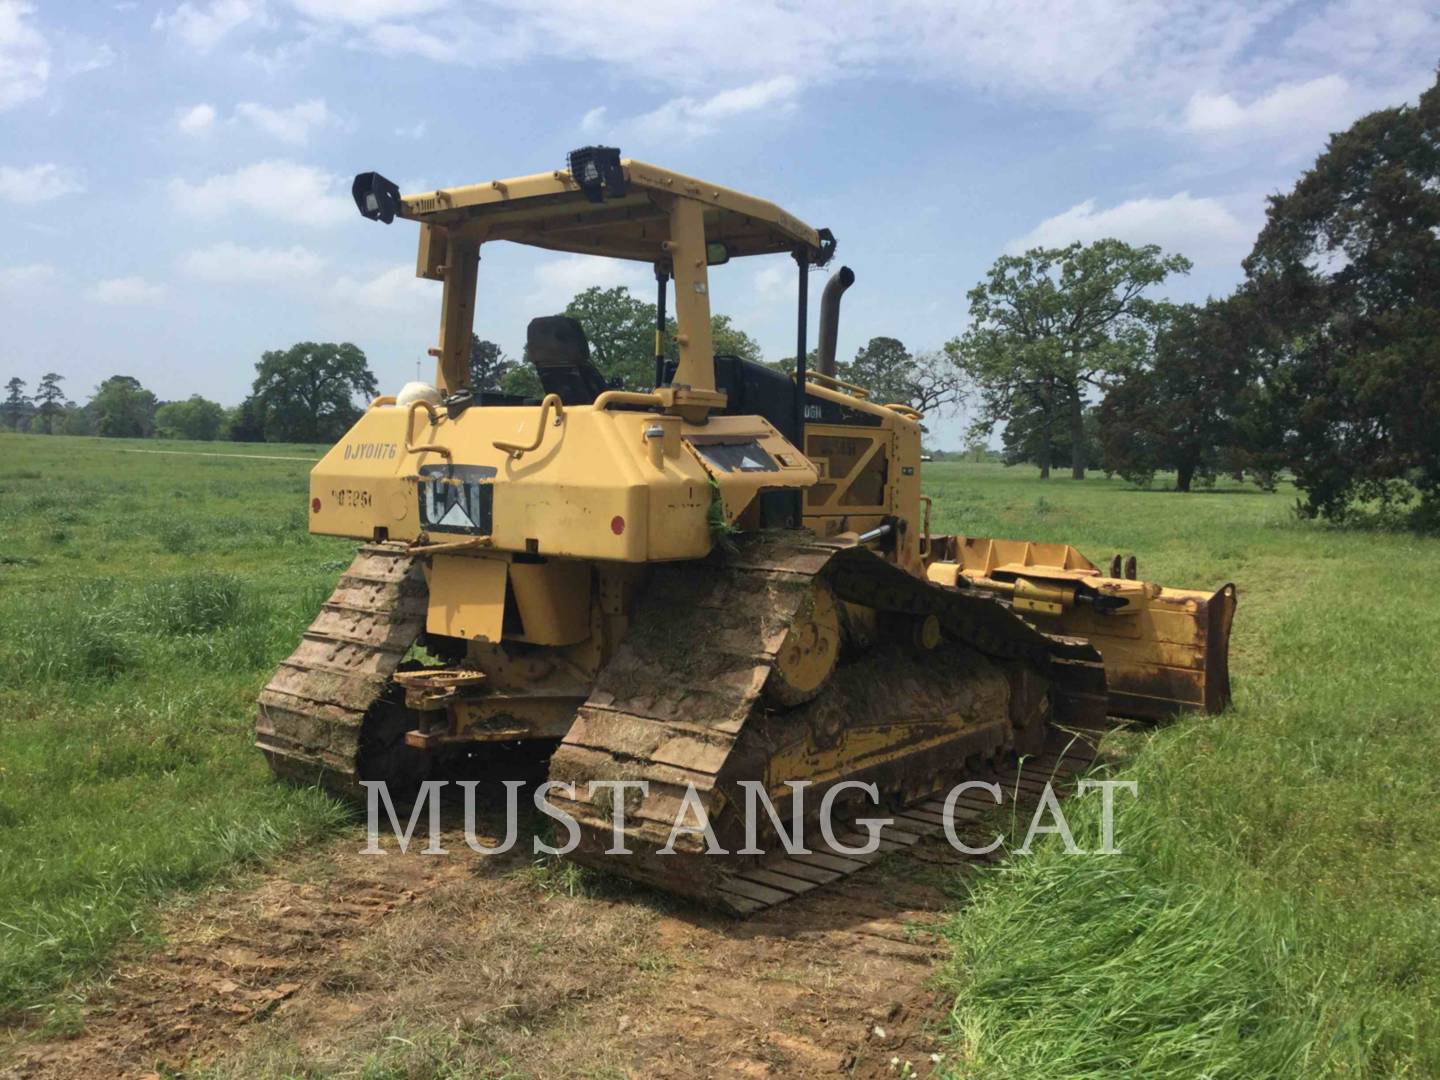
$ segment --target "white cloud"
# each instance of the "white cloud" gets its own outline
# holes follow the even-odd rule
[[[266,21],[264,0],[212,0],[207,4],[193,4],[187,1],[178,5],[169,15],[158,14],[152,25],[153,29],[161,31],[199,53],[208,53],[233,31],[248,23],[263,25]]]
[[[270,160],[247,166],[230,173],[213,176],[196,183],[177,178],[169,181],[168,192],[172,203],[181,212],[197,218],[218,218],[238,210],[295,224],[310,225],[332,224],[350,216],[354,211],[341,179],[320,169],[283,160]]]
[[[460,64],[494,67],[525,61],[579,61],[628,76],[637,71],[676,98],[644,119],[656,133],[691,135],[715,128],[728,117],[782,104],[807,86],[877,76],[963,86],[1012,100],[1040,102],[1144,127],[1165,116],[1174,128],[1198,87],[1211,98],[1257,103],[1287,86],[1304,86],[1338,74],[1348,80],[1355,101],[1373,102],[1430,74],[1440,43],[1440,20],[1432,0],[1344,0],[1306,6],[1282,0],[1108,0],[1057,4],[1044,0],[981,0],[960,5],[913,0],[833,0],[820,18],[810,7],[785,0],[697,0],[681,6],[599,5],[589,0],[556,0],[540,6],[524,0],[477,0],[427,8],[422,20],[375,0],[296,0],[357,47]],[[581,130],[599,130],[605,114],[591,110]],[[1195,105],[1203,123],[1206,102]]]
[[[312,279],[323,270],[324,258],[299,245],[283,248],[250,248],[227,241],[188,253],[180,262],[180,269],[188,275],[207,281],[227,284],[250,283],[288,283]]]
[[[282,141],[293,144],[305,144],[312,129],[330,124],[334,120],[323,99],[313,99],[282,109],[274,109],[251,102],[244,102],[236,105],[236,115],[250,123],[263,132]]]
[[[74,170],[52,163],[45,163],[27,167],[0,166],[0,200],[24,204],[34,204],[80,192],[84,190]]]
[[[1189,100],[1182,119],[1182,128],[1196,134],[1251,136],[1342,126],[1337,121],[1338,116],[1348,114],[1349,82],[1340,75],[1328,75],[1304,82],[1283,84],[1243,105],[1232,94],[1197,92]]]
[[[0,111],[41,96],[45,91],[50,72],[50,50],[45,38],[30,21],[36,10],[35,5],[24,0],[0,0]]]
[[[595,285],[605,290],[622,285],[638,296],[647,296],[654,288],[653,271],[647,266],[633,261],[581,255],[548,256],[534,268],[532,291],[522,306],[524,310],[544,314],[560,312],[577,293]]]
[[[408,126],[403,126],[394,130],[397,136],[418,140],[424,137],[427,130],[428,124],[426,120],[419,120],[415,124]]]
[[[787,109],[793,107],[793,99],[800,89],[798,81],[790,75],[782,75],[720,92],[708,98],[679,97],[627,123],[643,138],[657,140],[700,137],[712,133],[718,122],[762,109]]]
[[[164,296],[165,286],[150,282],[140,276],[127,276],[99,281],[90,291],[90,296],[96,301],[103,304],[119,306],[141,305],[155,302]]]
[[[438,310],[440,291],[435,282],[415,277],[414,261],[391,267],[371,277],[343,276],[335,281],[330,291],[333,299],[355,312],[370,312],[377,311],[415,313]]]
[[[363,41],[369,47],[378,52],[389,55],[412,55],[438,62],[455,62],[465,59],[468,49],[463,39],[437,36],[409,25],[384,23],[370,28]]]
[[[74,76],[100,70],[113,64],[117,57],[115,50],[107,44],[103,43],[83,54],[75,56],[64,65],[64,75],[69,76]]]
[[[1110,236],[1134,244],[1158,244],[1168,253],[1182,253],[1197,263],[1237,262],[1250,250],[1259,222],[1244,222],[1216,198],[1195,198],[1185,191],[1166,198],[1137,198],[1101,210],[1091,198],[1039,223],[1033,230],[1006,246],[1013,254],[1035,247],[1060,247],[1076,241],[1086,243]]]
[[[45,263],[31,263],[0,268],[0,291],[9,292],[26,290],[53,279],[56,275],[56,270],[53,265]]]
[[[587,111],[580,120],[579,129],[586,134],[597,134],[604,130],[607,107],[603,106],[598,106]]]
[[[292,6],[303,15],[319,21],[333,21],[361,25],[368,25],[384,21],[393,21],[430,13],[448,6],[450,0],[291,0]]]
[[[1376,71],[1386,76],[1411,67],[1410,59],[1416,51],[1433,53],[1436,39],[1440,34],[1440,9],[1427,0],[1387,0],[1383,4],[1371,0],[1337,0],[1317,10],[1312,18],[1301,20],[1284,42],[1281,54],[1285,57],[1353,70]]]
[[[176,118],[176,127],[181,133],[189,135],[196,135],[208,133],[211,129],[216,118],[216,110],[211,104],[201,103],[179,111]]]
[[[1040,0],[991,0],[967,4],[934,4],[903,0],[837,0],[819,17],[810,8],[780,0],[754,0],[741,6],[725,0],[702,0],[671,7],[595,5],[587,0],[561,0],[541,6],[518,0],[491,0],[491,7],[503,11],[508,41],[522,43],[527,55],[599,60],[624,70],[643,69],[648,77],[697,95],[721,81],[753,84],[800,72],[811,82],[882,70],[903,72],[906,76],[977,85],[1011,93],[1072,95],[1102,90],[1130,93],[1133,76],[1143,73],[1151,77],[1169,72],[1178,53],[1187,52],[1207,60],[1219,53],[1234,54],[1244,43],[1234,41],[1271,9],[1265,0],[1222,6],[1203,0],[1136,0],[1058,5]],[[485,28],[457,17],[449,19],[446,37],[467,36],[479,41]]]
[[[774,260],[767,260],[763,266],[754,273],[752,284],[754,291],[763,298],[769,298],[784,290],[794,291],[796,275],[793,267]]]

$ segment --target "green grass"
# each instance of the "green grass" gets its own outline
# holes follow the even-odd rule
[[[310,538],[305,528],[306,462],[120,452],[157,449],[317,458],[318,448],[141,442],[0,435],[0,1012],[41,1004],[61,981],[96,970],[117,943],[150,930],[155,899],[332,830],[344,817],[329,799],[272,784],[250,740],[254,696],[278,660],[287,654],[349,559],[354,544]]]
[[[1067,541],[1097,560],[1136,551],[1143,577],[1183,586],[1236,582],[1241,592],[1231,659],[1237,704],[1223,717],[1193,718],[1125,740],[1117,774],[1140,782],[1139,799],[1118,798],[1119,857],[1067,857],[1047,843],[986,881],[948,924],[955,950],[941,982],[955,996],[944,1068],[972,1077],[1440,1075],[1440,820],[1435,732],[1440,663],[1440,543],[1399,533],[1349,532],[1294,519],[1292,491],[1141,492],[1104,479],[1039,481],[1032,470],[940,463],[925,467],[937,531]],[[102,970],[117,944],[152,932],[157,900],[336,830],[344,815],[325,797],[272,784],[250,738],[254,695],[314,613],[353,551],[350,541],[314,539],[305,532],[306,463],[319,449],[0,436],[0,1011],[48,1003],[65,980]],[[1082,798],[1067,807],[1078,837],[1096,836],[1095,807]],[[120,451],[197,449],[211,458]]]
[[[1122,856],[1066,856],[1058,843],[1046,843],[989,879],[948,925],[955,952],[941,983],[954,997],[946,1067],[956,1077],[1440,1076],[1440,773],[1435,768],[1440,660],[1440,542],[1397,533],[1350,532],[1295,521],[1291,493],[1267,495],[1223,488],[1212,493],[1137,492],[1107,481],[1038,480],[994,467],[932,470],[939,529],[1068,541],[1095,558],[1117,551],[1140,553],[1141,576],[1188,587],[1236,581],[1240,595],[1232,657],[1235,706],[1220,717],[1195,717],[1125,740],[1114,776],[1138,781],[1139,797],[1118,796],[1115,826]],[[1078,837],[1098,837],[1098,795],[1069,804],[1068,815]]]

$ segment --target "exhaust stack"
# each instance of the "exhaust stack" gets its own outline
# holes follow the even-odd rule
[[[819,320],[817,370],[821,374],[834,379],[836,371],[836,350],[839,312],[842,295],[854,283],[855,275],[849,267],[843,266],[829,278],[822,295]]]

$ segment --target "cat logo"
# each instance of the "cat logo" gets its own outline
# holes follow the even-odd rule
[[[419,506],[421,527],[427,531],[483,535],[491,534],[493,526],[493,481],[497,469],[487,466],[461,466],[433,465],[419,469]]]

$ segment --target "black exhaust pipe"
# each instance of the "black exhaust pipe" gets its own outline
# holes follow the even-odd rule
[[[854,283],[855,275],[849,267],[843,266],[831,275],[823,291],[819,315],[817,371],[833,379],[836,373],[836,353],[839,312],[842,295]]]

